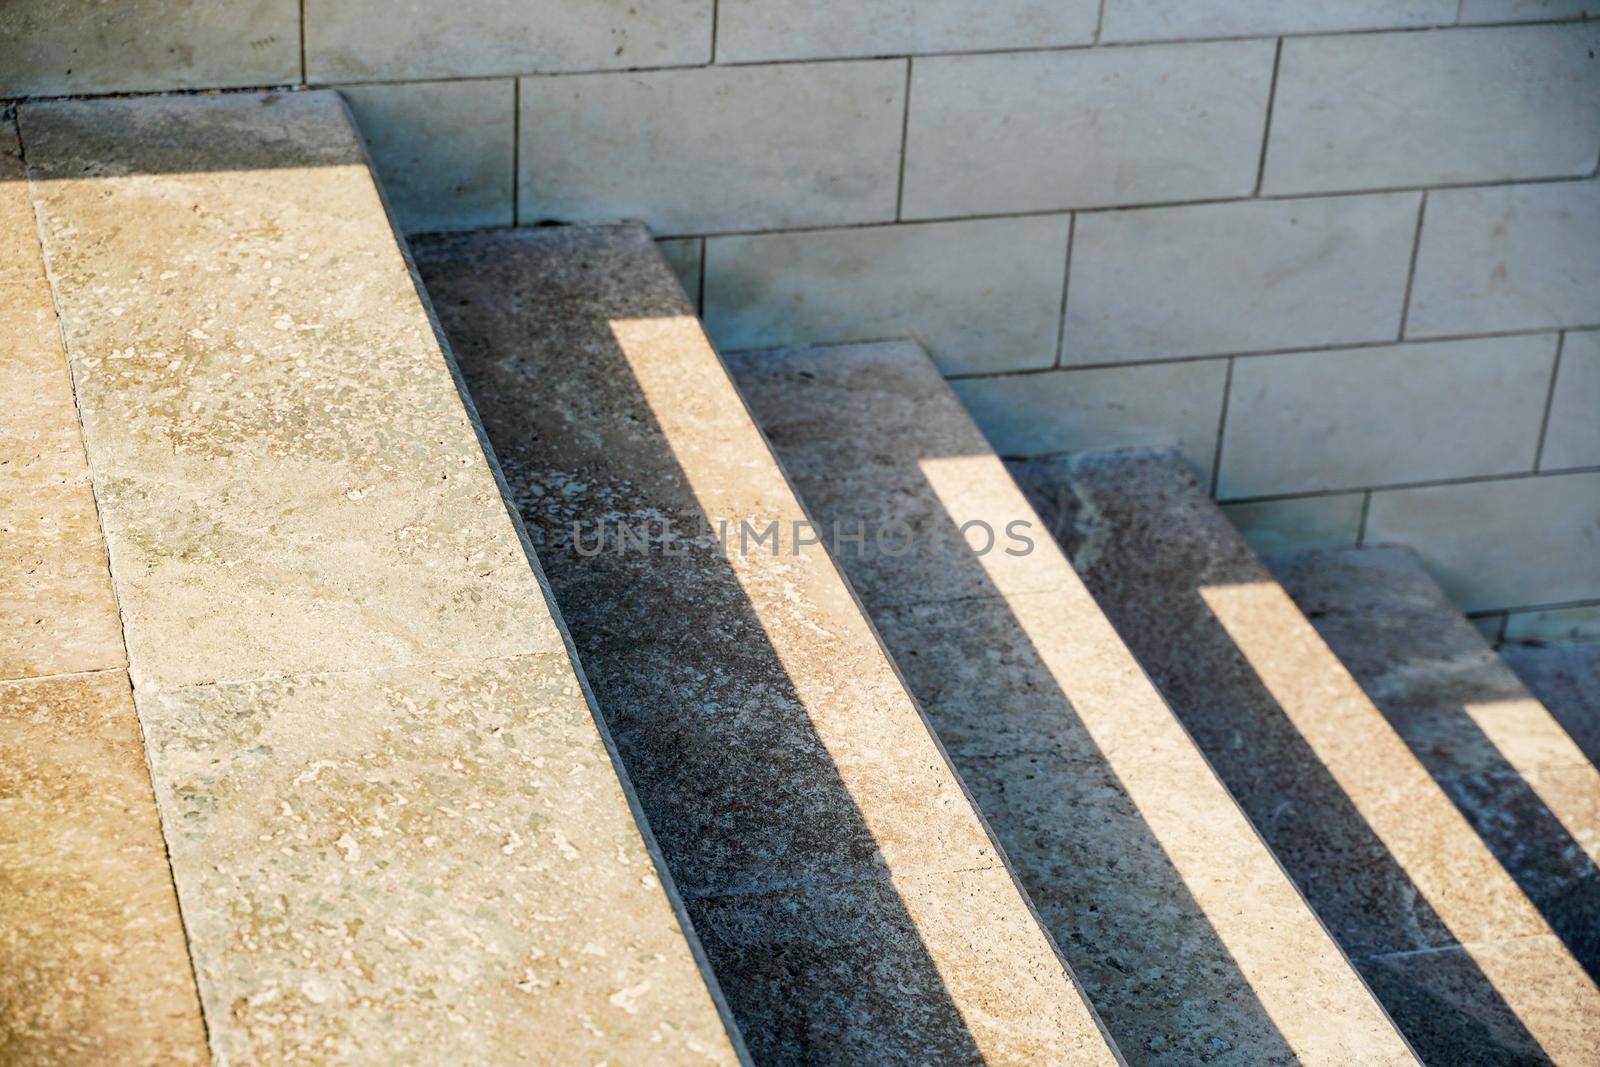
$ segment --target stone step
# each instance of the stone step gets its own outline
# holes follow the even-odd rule
[[[1026,461],[1013,469],[1101,605],[1216,769],[1422,1058],[1429,1063],[1591,1061],[1600,1043],[1600,990],[1540,907],[1455,802],[1427,752],[1364,691],[1306,615],[1244,543],[1174,454],[1122,452]],[[1371,632],[1400,637],[1377,608],[1362,615]],[[1411,646],[1397,640],[1389,651],[1404,675]]]
[[[207,1051],[199,1003],[130,691],[119,622],[97,518],[65,354],[40,252],[14,121],[0,115],[0,1061],[8,1063],[202,1063]]]
[[[29,102],[19,110],[28,177],[72,374],[144,742],[213,1053],[219,1061],[505,1062],[537,1050],[551,1061],[737,1062],[738,1052],[598,725],[528,547],[511,515],[341,101],[331,92]]]
[[[1593,764],[1600,767],[1600,640],[1554,643],[1522,642],[1507,644],[1500,648],[1500,655],[1530,691],[1549,711]]]
[[[1243,1063],[1414,1062],[1409,1051],[1136,663],[921,347],[907,341],[739,354],[728,359],[736,380],[817,522],[827,532],[869,530],[865,546],[842,545],[836,555],[1035,903],[1114,1037],[1131,1062],[1188,1064],[1222,1056]],[[870,532],[901,522],[911,548],[879,547]]]
[[[1546,937],[1539,952],[1524,947],[1531,976],[1558,977],[1564,970],[1540,970],[1540,957],[1574,958],[1594,981],[1600,978],[1600,773],[1569,729],[1532,693],[1456,607],[1409,549],[1391,546],[1298,554],[1267,561],[1280,582],[1392,726],[1469,822],[1538,911],[1560,943]],[[1587,1010],[1587,1055],[1600,1058],[1600,999],[1571,1003],[1574,1013]],[[1581,1045],[1558,1045],[1573,1059]]]
[[[759,1062],[1107,1063],[1117,1058],[826,551],[794,530],[806,516],[648,233],[635,225],[449,235],[416,241],[417,262],[536,544],[606,719],[752,1053]]]

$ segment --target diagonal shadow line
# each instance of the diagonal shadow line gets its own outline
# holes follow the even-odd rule
[[[426,238],[412,243],[416,259],[647,818],[753,1056],[760,1063],[928,1062],[984,1062],[902,899],[886,876],[881,851],[814,726],[757,610],[724,556],[701,532],[712,528],[606,320],[574,324],[572,307],[607,284],[602,265],[577,262],[557,283],[534,275],[518,257],[518,235]],[[670,555],[659,542],[642,551],[589,551],[602,516],[639,528],[671,528],[684,539]]]
[[[1382,621],[1387,640],[1373,641],[1374,620],[1336,600],[1322,597],[1316,582],[1288,581],[1291,592],[1331,650],[1343,662],[1374,705],[1452,802],[1590,977],[1600,983],[1600,868],[1542,797],[1536,782],[1530,782],[1485,728],[1485,721],[1504,718],[1497,730],[1515,732],[1530,713],[1561,742],[1571,741],[1563,729],[1527,692],[1420,568],[1390,574],[1391,583],[1410,582],[1404,613]],[[1563,777],[1580,779],[1580,796],[1594,802],[1593,772],[1579,749],[1571,747],[1572,763],[1528,769],[1549,788],[1560,789]],[[1288,559],[1273,564],[1296,574],[1316,564],[1314,554],[1303,561]],[[1400,550],[1376,547],[1363,552],[1390,553]],[[1373,655],[1380,644],[1387,655]]]
[[[1131,1063],[1191,1063],[1243,1048],[1254,1063],[1295,1063],[1296,1055],[1253,992],[1244,975],[1055,678],[1055,674],[924,474],[921,456],[908,437],[878,444],[866,421],[818,446],[816,426],[796,425],[781,416],[810,372],[765,379],[762,366],[783,356],[758,353],[729,360],[736,378],[815,519],[826,530],[849,530],[902,522],[911,532],[912,552],[893,560],[860,541],[834,550],[911,690],[922,706],[1037,910],[1120,1048]],[[961,590],[957,597],[906,602],[906,590]]]
[[[1474,960],[1464,952],[1452,955],[1453,981],[1464,995],[1446,1000],[1386,965],[1385,958],[1398,952],[1457,945],[1454,936],[1285,712],[1200,593],[1201,588],[1230,582],[1227,566],[1219,570],[1207,547],[1143,513],[1139,499],[1102,479],[1090,504],[1067,477],[1018,469],[1020,484],[1117,629],[1297,885],[1425,1063],[1549,1063],[1548,1056]],[[1118,535],[1095,540],[1096,551],[1086,565],[1083,550],[1096,523]],[[1492,1027],[1462,1008],[1464,1002],[1482,1006],[1494,1020]],[[1260,573],[1234,575],[1240,581],[1260,580]]]

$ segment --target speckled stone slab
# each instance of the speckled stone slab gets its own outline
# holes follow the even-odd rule
[[[1562,725],[1592,762],[1600,767],[1600,640],[1559,644],[1521,643],[1507,644],[1500,649],[1501,656],[1533,694]]]
[[[910,552],[840,550],[837,556],[1053,934],[1129,1062],[1178,1064],[1230,1057],[1253,1063],[1412,1062],[1404,1044],[1148,681],[923,350],[908,342],[743,353],[729,359],[731,371],[815,518],[826,528],[902,522],[916,534]],[[960,536],[963,523],[982,523],[997,533],[993,549],[979,525]]]
[[[1322,919],[1370,980],[1377,958],[1462,945],[1477,946],[1551,934],[1551,924],[1415,751],[1398,723],[1385,716],[1173,454],[1133,450],[1031,461],[1015,466],[1019,479],[1116,627]],[[1539,989],[1557,983],[1600,1012],[1600,992],[1571,951],[1545,955],[1545,983],[1499,981],[1486,965],[1464,973],[1479,1001],[1498,1003],[1549,1047],[1570,1046],[1572,1030],[1552,1022]],[[1464,1000],[1440,1000],[1421,1026],[1417,1012],[1392,1009],[1392,1015],[1425,1061],[1454,1062],[1442,1034],[1470,1032],[1477,1023]],[[1515,1055],[1506,1049],[1484,1046],[1485,1057]]]
[[[104,669],[124,665],[122,639],[93,500],[71,384],[50,290],[45,278],[14,125],[0,119],[0,532],[0,678],[16,678]]]
[[[1461,810],[1579,963],[1600,980],[1600,772],[1558,719],[1526,687],[1449,599],[1413,553],[1399,546],[1319,551],[1269,560],[1276,576],[1388,720]]]
[[[869,1062],[906,1062],[940,1049],[961,1063],[998,1048],[1007,1062],[1110,1062],[1113,1054],[827,554],[816,544],[794,549],[789,524],[805,515],[647,232],[629,226],[443,236],[415,242],[416,259],[545,566],[603,712],[756,1060],[764,1062],[849,1061],[855,1049]],[[740,521],[780,524],[781,546],[738,548]],[[990,923],[1008,931],[1008,942],[974,942],[967,934]],[[735,529],[726,553],[712,542],[722,520]],[[994,871],[988,892],[975,893],[969,873]]]
[[[60,678],[0,682],[0,1060],[8,1064],[197,1064],[208,1061],[205,1034],[127,677],[120,669]]]
[[[328,92],[30,103],[21,111],[27,158],[84,417],[86,449],[108,540],[139,712],[213,1052],[230,1062],[346,1061],[735,1063],[742,1057],[589,704],[557,619],[503,495],[339,98]]]
[[[733,1062],[731,1050],[640,836],[565,653],[452,665],[163,689],[144,701],[141,711],[200,979],[218,1054],[241,1063],[252,1059],[501,1063],[528,1057],[548,1062]]]
[[[336,93],[320,92],[24,103],[20,115],[30,177],[74,376],[135,681],[180,684],[550,651],[562,646],[549,614],[526,610],[541,598],[402,253],[390,228],[353,127]]]

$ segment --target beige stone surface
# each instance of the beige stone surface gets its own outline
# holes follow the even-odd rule
[[[789,524],[805,515],[648,234],[636,226],[433,237],[415,244],[420,267],[538,548],[605,718],[705,940],[707,951],[756,1060],[790,1061],[824,1033],[830,1049],[872,1048],[876,1060],[916,1059],[959,1038],[1016,1062],[1114,1058],[1080,994],[1000,862],[990,839],[826,552],[814,545],[794,551],[787,531],[780,550],[720,551],[711,541],[720,521]],[[902,932],[874,939],[870,970],[854,967],[864,948],[840,952],[841,939],[863,940],[877,930]],[[1008,930],[1006,942],[984,939],[989,956],[974,953],[969,934],[979,928]],[[646,549],[595,537],[629,523]],[[975,893],[970,872],[991,872],[993,892]],[[763,899],[789,902],[763,919]],[[779,957],[750,945],[783,944]]]
[[[567,656],[559,652],[451,667],[425,667],[140,691],[140,708],[214,1042],[220,1055],[243,1062],[302,1058],[501,1062],[530,1054],[552,1062],[735,1061],[632,818]]]
[[[1590,987],[1564,979],[1560,960],[1567,952],[1558,938],[1545,936],[1467,948],[1453,948],[1362,962],[1364,975],[1403,1027],[1417,1035],[1417,1045],[1433,1051],[1432,1063],[1488,1062],[1594,1064],[1600,1044],[1600,1017],[1592,1010]],[[1525,994],[1516,1014],[1490,992],[1494,988],[1516,988]]]
[[[0,1061],[10,1064],[197,1064],[209,1062],[204,1028],[126,674],[120,670],[41,680],[0,682]]]
[[[1518,859],[1504,850],[1505,836],[1486,840],[1485,816],[1519,814],[1493,801],[1475,807],[1463,801],[1461,783],[1442,774],[1409,725],[1390,715],[1381,697],[1357,684],[1362,669],[1318,629],[1327,621],[1322,606],[1293,602],[1171,454],[1132,451],[1026,464],[1023,482],[1125,640],[1328,928],[1352,957],[1390,956],[1573,932],[1573,924],[1553,907],[1553,896],[1571,888],[1585,895],[1582,848],[1561,867],[1544,848]],[[1565,1024],[1550,1028],[1541,988],[1566,987],[1591,1014],[1600,1010],[1600,992],[1585,969],[1586,951],[1570,940],[1566,952],[1549,955],[1541,982],[1508,982],[1480,972],[1471,996],[1500,1003],[1541,1039],[1559,1040]],[[1398,621],[1368,647],[1394,664],[1396,677],[1426,677],[1397,635],[1413,630]],[[1454,1062],[1434,1022],[1420,1027],[1398,1012],[1396,1019],[1425,1062]],[[1499,746],[1518,736],[1517,726],[1497,727],[1491,712],[1477,719],[1485,730],[1500,729]],[[1482,649],[1478,634],[1457,614],[1460,629]],[[1541,866],[1558,878],[1543,882],[1528,871]],[[1381,615],[1361,612],[1370,630]]]
[[[1500,650],[1501,656],[1528,688],[1559,722],[1591,762],[1600,767],[1600,642],[1590,640],[1568,644],[1509,643]]]
[[[1536,699],[1453,605],[1412,554],[1396,547],[1315,553],[1273,561],[1286,588],[1407,745],[1439,783],[1579,963],[1595,974],[1600,966],[1600,774],[1557,716]]]
[[[1379,491],[1371,496],[1365,542],[1405,544],[1414,549],[1457,606],[1466,611],[1483,611],[1544,604],[1560,604],[1600,598],[1600,471]]]
[[[284,84],[300,80],[300,21],[297,0],[129,0],[112,4],[65,0],[8,0],[0,9],[0,97],[142,91]]]
[[[0,282],[0,447],[0,678],[26,677],[103,669],[124,664],[121,630],[86,465],[76,409],[49,288],[42,279],[32,282]],[[0,198],[17,187],[0,183]]]
[[[43,279],[43,269],[34,214],[26,183],[26,173],[22,158],[21,145],[10,109],[0,107],[0,284],[14,282],[33,283]]]
[[[1005,869],[991,867],[942,875],[916,875],[796,890],[743,894],[691,901],[688,909],[712,956],[732,962],[747,976],[730,998],[754,1031],[768,1034],[763,1055],[770,1062],[879,1063],[895,1056],[923,1063],[1020,1064],[1102,1062],[1107,1054],[1100,1034],[1082,1028],[1073,1011],[1052,994],[1060,972],[1059,958],[1037,936],[1032,917],[1014,906],[1015,886]],[[1025,995],[1032,1010],[1020,1013],[1006,996]],[[814,1006],[803,1017],[785,1009],[796,1002]],[[918,962],[934,945],[940,950],[933,964]]]
[[[184,683],[552,650],[561,646],[537,585],[496,488],[342,105],[332,92],[27,104],[21,117],[30,173],[43,225],[136,682]]]
[[[1134,1063],[1189,1063],[1227,1053],[1248,1062],[1411,1062],[1403,1043],[1135,662],[978,430],[918,346],[903,342],[748,353],[730,358],[730,368],[810,510],[825,527],[904,521],[916,532],[913,550],[898,558],[841,548],[837,556],[1048,926],[1124,1054]],[[987,539],[945,536],[968,522],[1002,529],[1017,521],[1033,544],[1001,538],[988,554],[973,551]]]

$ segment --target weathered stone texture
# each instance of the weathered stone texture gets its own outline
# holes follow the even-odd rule
[[[127,677],[121,670],[70,677],[0,682],[0,1062],[33,1065],[98,1063],[195,1064],[209,1062],[204,1029]]]
[[[594,1062],[604,1056],[677,1063],[734,1062],[740,1057],[637,822],[530,557],[513,521],[403,252],[390,228],[353,127],[336,93],[304,93],[25,104],[21,118],[129,646],[130,668],[212,1045],[229,1062],[363,1059]]]
[[[418,262],[542,558],[605,717],[756,1059],[850,1058],[850,1049],[872,1049],[874,1058],[1103,1062],[1113,1055],[1077,989],[998,858],[993,844],[826,552],[815,544],[795,550],[790,530],[804,513],[647,232],[625,227],[435,237],[417,244]],[[781,547],[738,549],[739,521],[780,524]],[[731,550],[719,551],[711,535],[725,519],[732,528]],[[975,929],[1007,931],[1001,948],[972,936]],[[629,524],[648,551],[618,538],[618,523]]]
[[[1226,1050],[1253,1062],[1337,1061],[1411,1062],[1406,1047],[1190,741],[926,356],[913,343],[891,343],[744,353],[729,360],[736,378],[812,513],[826,530],[904,522],[913,535],[905,554],[840,547],[839,560],[1029,893],[1121,1049],[1138,1063],[1190,1063]],[[977,556],[988,537],[969,523],[984,523],[997,533],[993,550]]]
[[[1220,515],[1175,457],[1131,451],[1033,462],[1020,467],[1025,486],[1114,624],[1333,935],[1369,976],[1368,960],[1456,947],[1506,943],[1572,930],[1570,918],[1557,915],[1491,838],[1481,820],[1375,690],[1362,691],[1363,669],[1319,629],[1326,620],[1322,605],[1296,604]],[[1394,1013],[1424,1060],[1450,1062],[1450,1042],[1475,1032],[1473,1000],[1492,1000],[1550,1047],[1580,1048],[1583,1027],[1548,1011],[1541,990],[1561,986],[1600,1013],[1600,992],[1585,969],[1587,955],[1576,945],[1542,957],[1540,981],[1503,982],[1486,968],[1474,974],[1471,995],[1440,1001],[1430,1018]],[[1368,645],[1372,657],[1393,663],[1399,679],[1415,674],[1409,628],[1399,625]],[[1560,887],[1570,888],[1585,859],[1581,850],[1567,865]],[[1380,625],[1381,613],[1355,611],[1368,630]],[[1482,648],[1476,632],[1457,615],[1459,626]],[[1515,1056],[1522,1047],[1512,1042],[1495,1052]]]

